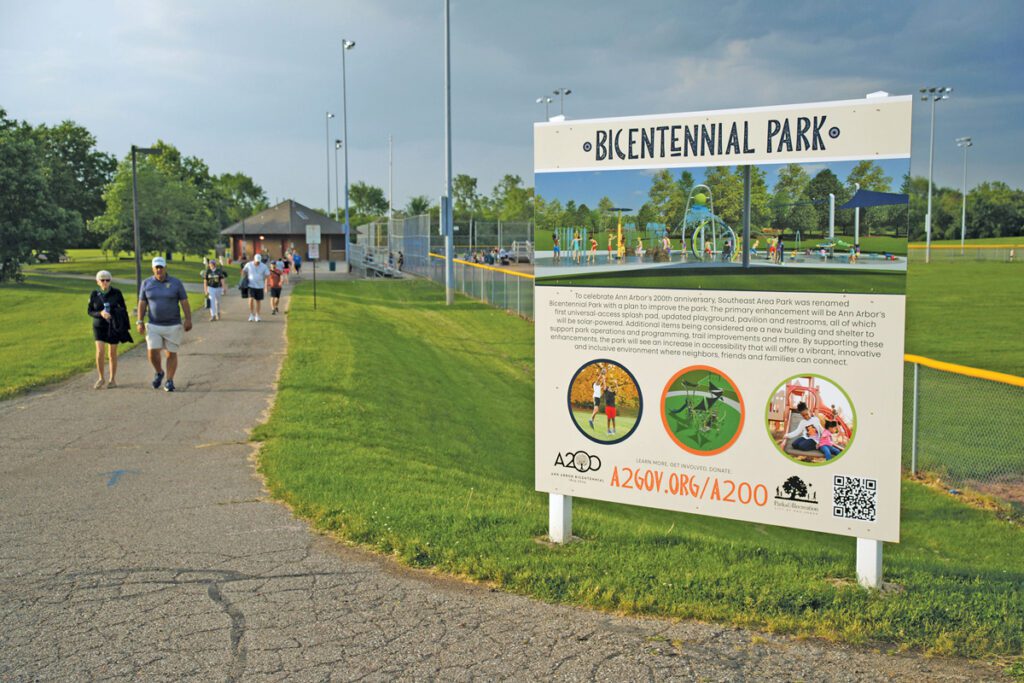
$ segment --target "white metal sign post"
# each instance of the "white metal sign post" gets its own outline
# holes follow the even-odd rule
[[[856,537],[858,581],[869,588],[882,586],[882,542],[899,542],[906,256],[861,246],[856,208],[833,207],[828,196],[807,198],[805,207],[773,225],[750,211],[753,184],[771,189],[784,179],[830,174],[839,184],[875,168],[896,181],[909,171],[911,96],[635,117],[535,123],[535,190],[538,201],[610,206],[608,225],[537,225],[553,232],[554,251],[537,254],[535,265],[536,424],[535,489],[549,493],[549,538],[558,544],[572,540],[572,498],[582,497]],[[685,207],[655,203],[656,185],[683,188]],[[871,193],[873,202],[906,203],[900,196]],[[844,211],[842,225],[835,226],[834,211]]]
[[[316,265],[319,255],[319,247],[321,240],[321,231],[319,225],[306,225],[306,234],[307,252],[309,257],[312,262],[313,274],[313,296],[314,310],[317,309]]]

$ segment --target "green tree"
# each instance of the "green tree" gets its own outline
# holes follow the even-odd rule
[[[793,213],[801,202],[805,202],[805,192],[811,177],[800,164],[788,164],[779,171],[778,179],[775,185],[771,204],[772,210],[772,227],[779,229],[791,228]]]
[[[969,236],[973,238],[1017,236],[1024,234],[1024,193],[1020,189],[1012,190],[1004,181],[982,182],[968,193],[967,212]]]
[[[829,223],[829,193],[834,194],[837,207],[846,202],[849,198],[845,188],[838,178],[830,169],[825,168],[813,177],[808,184],[805,191],[805,198],[815,203],[816,212],[818,216],[817,227],[820,234],[827,234]],[[839,225],[841,217],[837,209],[835,222]],[[852,224],[852,214],[843,224]]]
[[[179,252],[195,254],[205,253],[214,245],[218,236],[217,224],[191,184],[175,175],[152,157],[139,157],[137,171],[139,206],[140,246],[144,252]],[[120,163],[113,179],[104,193],[106,211],[89,223],[89,230],[103,238],[102,249],[110,251],[134,251],[132,201],[132,172],[130,157]]]
[[[600,199],[596,210],[593,214],[591,222],[595,231],[605,231],[614,228],[617,223],[617,219],[614,202],[606,196]]]
[[[224,173],[214,178],[214,188],[227,205],[226,210],[228,225],[232,224],[268,208],[269,204],[267,197],[262,187],[246,174],[239,172],[237,173]]]
[[[404,211],[407,216],[417,216],[425,214],[429,212],[431,208],[431,202],[429,197],[425,195],[418,195],[410,198],[407,203]]]
[[[738,231],[738,226],[742,226],[743,194],[743,184],[742,177],[737,175],[728,167],[720,166],[708,168],[705,174],[705,183],[711,190],[711,197],[714,213],[731,228]]]
[[[507,173],[491,192],[495,215],[498,220],[530,220],[533,216],[532,200],[533,196],[533,188],[524,187],[520,176]]]
[[[79,214],[79,233],[84,234],[85,223],[101,213],[105,208],[102,197],[103,190],[112,177],[117,164],[113,156],[97,150],[95,137],[85,128],[71,121],[65,121],[54,127],[43,125],[36,126],[33,132],[44,162],[48,184],[55,200],[62,208]]]
[[[453,210],[456,215],[463,216],[481,216],[480,197],[477,190],[478,184],[477,178],[464,174],[457,174],[452,180],[452,191],[454,203]]]
[[[349,193],[350,201],[356,212],[368,217],[378,217],[387,214],[388,203],[383,189],[366,183],[361,180],[349,186]]]
[[[81,217],[77,212],[62,207],[56,200],[49,182],[49,170],[44,153],[31,127],[24,123],[8,119],[5,111],[0,108],[0,282],[20,279],[20,263],[33,255],[43,252],[60,253],[81,235]]]

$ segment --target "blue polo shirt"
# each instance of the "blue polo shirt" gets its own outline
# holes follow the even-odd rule
[[[147,278],[142,284],[139,296],[147,301],[149,322],[155,325],[178,325],[182,323],[179,307],[179,301],[188,299],[183,283],[178,279],[167,275],[165,280],[161,282],[154,277]]]

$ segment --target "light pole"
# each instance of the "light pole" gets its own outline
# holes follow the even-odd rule
[[[549,104],[553,101],[551,97],[545,96],[536,99],[536,103],[540,104],[542,102],[545,106],[545,121],[549,121]]]
[[[329,122],[335,115],[329,112],[326,112],[325,123],[325,141],[326,145],[325,150],[326,154],[327,174],[327,204],[326,209],[329,216],[331,213],[330,193],[331,187],[330,159],[329,125]]]
[[[338,195],[339,191],[340,179],[338,169],[338,150],[342,148],[343,144],[342,140],[336,138],[334,147],[335,151],[334,157],[335,165],[335,213],[332,217],[332,219],[336,219],[339,206]]]
[[[344,162],[344,211],[345,253],[346,265],[350,268],[350,252],[349,197],[348,150],[350,143],[347,133],[347,98],[346,75],[346,61],[345,56],[347,51],[355,47],[355,42],[342,38],[343,103],[343,134],[344,148],[343,152]]]
[[[142,148],[132,145],[131,150],[132,176],[133,220],[133,228],[135,259],[136,281],[136,296],[141,291],[141,243],[138,206],[137,173],[137,163],[136,158],[137,154],[160,156],[163,152],[162,148]]]
[[[942,100],[949,99],[952,87],[930,87],[920,89],[921,101],[931,101],[931,121],[928,190],[928,196],[925,228],[926,232],[926,263],[930,263],[930,250],[932,215],[933,162],[934,152],[935,117],[935,102]]]
[[[963,257],[965,250],[966,205],[967,193],[966,179],[967,175],[967,149],[973,146],[972,137],[962,137],[956,139],[957,146],[963,148],[963,170],[962,211],[961,234],[961,254]]]
[[[564,97],[572,93],[571,89],[563,87],[557,89],[553,91],[553,94],[560,96],[560,115],[564,116]]]
[[[441,218],[445,236],[445,271],[446,305],[451,306],[454,302],[454,263],[452,189],[451,119],[450,46],[450,0],[444,0],[444,117],[445,127],[445,163],[446,201],[442,204],[443,217]]]

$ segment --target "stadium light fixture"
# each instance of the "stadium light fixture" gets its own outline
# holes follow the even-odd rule
[[[932,215],[933,173],[934,147],[935,123],[935,103],[939,101],[949,99],[953,88],[944,86],[942,87],[934,87],[920,88],[921,101],[931,101],[931,121],[928,189],[928,197],[925,227],[926,233],[926,263],[930,263],[930,250]]]
[[[956,139],[957,146],[963,148],[963,168],[962,201],[961,241],[961,254],[963,257],[965,250],[966,203],[967,193],[966,177],[967,179],[967,149],[973,145],[972,137],[961,137]]]
[[[572,90],[568,88],[563,87],[557,89],[553,91],[553,94],[560,96],[560,115],[564,116],[564,97],[571,94]]]

